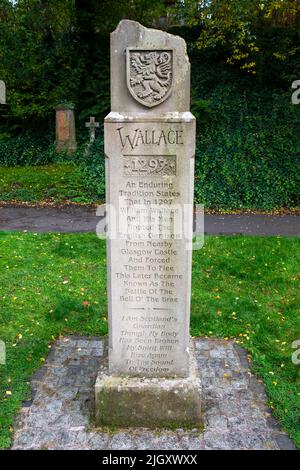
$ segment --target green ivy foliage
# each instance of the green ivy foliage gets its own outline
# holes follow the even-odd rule
[[[54,162],[56,158],[54,143],[51,140],[51,133],[50,135],[43,133],[39,134],[37,131],[29,130],[28,131],[11,138],[6,137],[2,138],[0,136],[0,166],[14,166],[43,165]]]
[[[82,144],[78,149],[75,156],[75,161],[81,171],[82,177],[84,179],[85,185],[89,190],[92,196],[96,200],[105,201],[105,164],[104,149],[103,126],[99,132],[98,138],[91,144]]]
[[[273,209],[281,207],[299,206],[300,168],[300,145],[299,140],[300,118],[300,107],[291,104],[291,94],[289,90],[284,91],[267,86],[261,86],[258,81],[246,77],[242,77],[226,67],[214,64],[199,62],[195,56],[193,63],[193,92],[192,109],[197,118],[198,123],[195,180],[195,197],[197,202],[211,208],[226,209],[252,208],[259,209]]]

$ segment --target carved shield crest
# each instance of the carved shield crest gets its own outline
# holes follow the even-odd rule
[[[158,105],[167,99],[170,94],[172,89],[173,73],[173,51],[165,49],[156,49],[152,50],[131,48],[127,48],[126,52],[127,86],[134,99],[145,106],[150,108]]]

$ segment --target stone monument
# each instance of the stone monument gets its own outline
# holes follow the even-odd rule
[[[2,80],[0,80],[0,104],[6,104],[6,86],[4,81]]]
[[[74,106],[71,104],[60,104],[55,108],[56,112],[56,152],[59,153],[66,151],[70,155],[75,151],[77,146],[76,139],[76,133],[74,111]]]
[[[190,99],[190,67],[184,39],[158,30],[148,29],[134,21],[122,20],[111,36],[111,111],[105,119],[106,195],[106,202],[109,208],[107,249],[108,269],[109,347],[109,376],[99,372],[95,387],[96,425],[138,426],[159,427],[197,425],[201,423],[202,403],[201,388],[192,343],[189,337],[191,281],[191,248],[187,241],[192,239],[193,195],[195,141],[195,119],[189,111]],[[178,220],[184,227],[184,234],[178,232]]]
[[[95,141],[96,137],[96,128],[100,127],[99,126],[99,122],[96,122],[95,117],[91,116],[89,122],[86,122],[85,125],[88,129],[89,127],[89,142],[92,143]]]

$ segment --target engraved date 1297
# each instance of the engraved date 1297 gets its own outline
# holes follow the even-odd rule
[[[138,156],[124,155],[124,163],[123,168],[124,172],[124,176],[145,176],[149,175],[153,176],[170,175],[176,175],[176,155],[142,155]]]

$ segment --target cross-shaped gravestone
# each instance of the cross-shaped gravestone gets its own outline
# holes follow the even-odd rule
[[[89,128],[90,139],[90,143],[94,142],[95,140],[95,134],[96,128],[98,128],[100,123],[95,121],[95,117],[90,117],[90,121],[85,124],[85,126]]]

